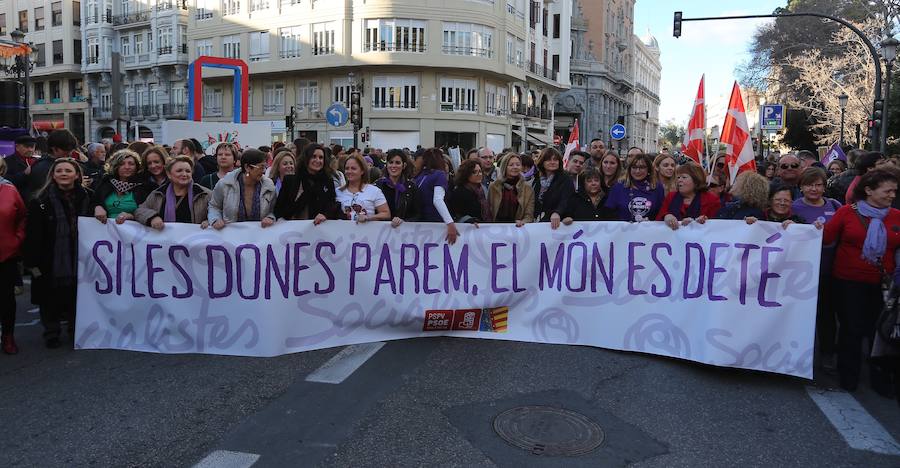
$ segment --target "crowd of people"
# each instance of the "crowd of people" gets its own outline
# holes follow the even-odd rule
[[[884,303],[882,282],[895,276],[900,286],[900,201],[895,197],[900,175],[895,159],[873,152],[849,150],[848,161],[833,161],[825,168],[809,150],[773,156],[759,163],[759,171],[743,171],[732,181],[723,153],[714,156],[708,170],[683,156],[663,152],[654,156],[632,147],[622,156],[595,139],[582,151],[571,152],[566,160],[554,146],[524,154],[508,149],[497,154],[488,147],[472,149],[457,163],[441,148],[346,150],[339,145],[324,145],[302,139],[266,147],[241,149],[236,143],[219,143],[209,155],[195,139],[181,139],[170,146],[106,141],[80,146],[71,132],[56,129],[43,142],[26,135],[15,141],[15,153],[0,159],[0,283],[2,350],[9,355],[19,352],[14,337],[16,295],[21,289],[23,273],[31,278],[32,303],[39,306],[46,347],[60,347],[61,321],[67,321],[70,335],[74,326],[78,217],[95,217],[100,223],[133,221],[161,231],[167,223],[189,223],[220,230],[235,222],[258,222],[263,229],[281,220],[312,220],[315,224],[341,219],[362,223],[384,221],[395,227],[405,222],[434,222],[446,225],[446,242],[453,244],[460,236],[456,223],[549,223],[550,230],[577,221],[662,222],[673,230],[712,219],[779,222],[787,229],[793,223],[812,224],[824,231],[817,320],[817,365],[837,371],[842,388],[856,390],[864,361],[868,362],[871,386],[882,395],[900,396],[896,346],[874,332]],[[864,340],[874,353],[863,355]]]

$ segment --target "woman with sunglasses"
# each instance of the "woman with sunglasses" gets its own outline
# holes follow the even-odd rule
[[[26,269],[31,272],[33,280],[31,287],[32,303],[40,307],[41,321],[44,327],[43,337],[48,348],[60,347],[61,322],[64,318],[68,323],[69,335],[74,336],[77,275],[77,238],[78,216],[90,216],[92,209],[90,192],[81,186],[82,174],[81,165],[74,158],[64,157],[53,160],[46,183],[29,203],[24,248],[24,261]]]
[[[128,220],[134,219],[133,214],[141,203],[145,200],[149,192],[147,186],[143,184],[140,176],[141,162],[140,156],[133,151],[125,149],[117,151],[107,163],[107,173],[95,186],[95,191],[93,195],[94,217],[102,223],[106,223],[108,218],[114,218],[117,224],[121,224]]]
[[[387,160],[385,166],[385,176],[378,179],[375,184],[383,193],[387,201],[392,217],[391,223],[393,227],[398,227],[403,221],[418,221],[419,210],[418,203],[417,186],[412,179],[413,163],[404,151],[400,149],[390,149],[387,154]]]
[[[192,158],[183,155],[170,159],[165,168],[170,182],[160,188],[153,191],[135,213],[135,221],[158,230],[164,229],[166,223],[180,223],[199,224],[203,230],[208,227],[208,208],[211,191],[193,181],[193,170],[195,163]]]
[[[620,221],[637,222],[655,219],[665,198],[665,194],[662,184],[658,183],[653,168],[653,160],[648,154],[635,155],[630,165],[627,166],[625,180],[614,185],[606,201],[606,206],[616,211]]]
[[[344,164],[344,174],[347,181],[345,185],[337,190],[336,196],[345,220],[354,221],[359,224],[371,221],[386,221],[391,219],[391,213],[385,196],[377,186],[368,183],[368,169],[365,161],[360,154],[352,154],[347,157]]]
[[[340,212],[336,199],[336,190],[331,166],[327,163],[326,148],[317,144],[306,144],[300,156],[295,174],[286,176],[274,207],[274,214],[278,219],[299,220],[313,220],[316,226],[328,219],[340,219]]]
[[[555,148],[547,147],[541,152],[537,162],[538,174],[535,178],[533,185],[535,204],[534,213],[538,222],[550,222],[552,229],[557,229],[560,225],[569,199],[575,192],[575,187],[568,174],[563,168],[562,154]]]
[[[209,190],[213,190],[218,182],[238,166],[240,158],[240,154],[236,146],[232,143],[221,143],[216,147],[215,156],[217,169],[216,172],[209,172],[200,180],[200,184]]]
[[[712,166],[712,170],[709,176],[708,183],[710,191],[719,195],[721,205],[723,206],[731,201],[731,181],[728,167],[727,167],[725,154],[720,152],[716,156]]]
[[[454,185],[448,197],[448,206],[454,220],[458,222],[476,224],[482,222],[488,223],[493,222],[492,210],[483,186],[483,170],[479,159],[469,159],[462,162],[457,169],[454,180]]]
[[[239,168],[230,172],[216,184],[209,202],[208,217],[209,224],[218,230],[233,222],[259,221],[264,229],[275,223],[275,217],[272,213],[276,196],[274,184],[270,179],[264,176],[266,154],[252,147],[242,153]]]

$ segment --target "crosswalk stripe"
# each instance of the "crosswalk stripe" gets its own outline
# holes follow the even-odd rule
[[[259,460],[260,455],[249,453],[220,450],[215,450],[206,457],[195,465],[193,468],[248,468],[254,465]]]
[[[351,375],[369,359],[381,349],[386,344],[383,342],[374,342],[348,346],[342,350],[304,379],[309,382],[313,382],[335,384],[339,384]]]
[[[828,390],[807,386],[806,390],[810,397],[817,405],[826,417],[837,430],[851,448],[889,455],[900,455],[900,446],[884,427],[867,412],[851,394],[842,391]]]

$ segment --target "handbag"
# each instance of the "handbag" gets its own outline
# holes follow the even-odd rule
[[[887,342],[894,344],[900,345],[900,309],[900,284],[896,290],[891,275],[884,270],[883,264],[879,258],[878,265],[881,275],[881,287],[884,300],[884,306],[876,321],[876,330],[880,337]],[[865,218],[861,215],[854,204],[853,208],[865,229],[869,228]]]

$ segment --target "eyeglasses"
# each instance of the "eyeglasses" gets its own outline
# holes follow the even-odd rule
[[[797,169],[801,166],[800,165],[799,163],[794,163],[792,164],[782,164],[781,163],[780,168],[784,170],[789,168],[792,169]]]

